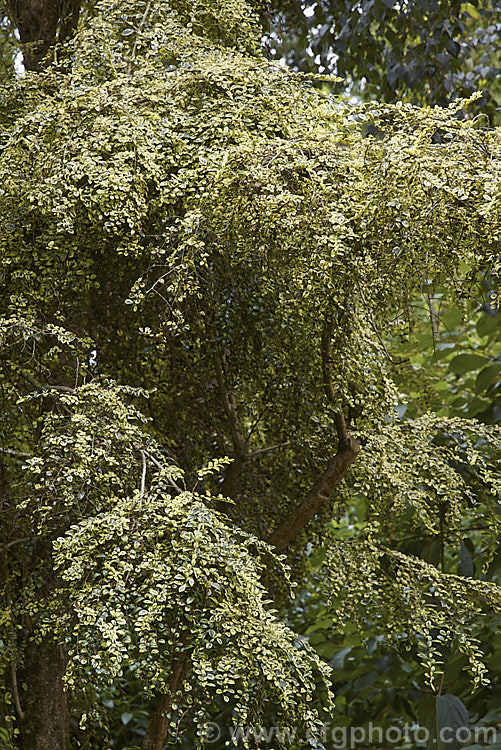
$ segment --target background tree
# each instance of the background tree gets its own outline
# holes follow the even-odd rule
[[[321,711],[330,711],[329,668],[270,604],[280,607],[288,595],[288,578],[301,581],[310,569],[308,550],[324,545],[320,594],[333,627],[373,628],[392,645],[407,643],[438,693],[445,647],[459,650],[476,686],[486,685],[486,672],[474,633],[479,616],[493,617],[499,608],[499,588],[480,577],[458,575],[457,557],[472,519],[483,519],[484,568],[497,544],[499,482],[494,470],[500,446],[499,429],[463,419],[424,414],[405,424],[392,417],[398,398],[398,349],[423,319],[414,306],[415,296],[450,289],[443,302],[474,297],[479,273],[499,274],[499,133],[457,118],[454,111],[377,105],[346,108],[313,87],[304,76],[271,66],[260,54],[259,19],[245,3],[100,3],[54,63],[4,86],[0,211],[3,273],[2,444],[3,519],[2,633],[8,732],[19,748],[69,747],[69,702],[87,715],[130,668],[150,717],[142,747],[161,748],[167,737],[176,742],[188,716],[203,743],[203,723],[228,704],[236,725],[260,724],[265,716],[298,726],[321,746]],[[343,517],[356,496],[366,503],[365,519],[350,538],[326,532],[326,522]],[[402,539],[414,529],[426,530],[442,551],[437,565],[403,549]]]
[[[426,1],[397,3],[392,0],[363,0],[349,3],[329,1],[270,3],[267,17],[263,12],[263,19],[268,32],[265,45],[274,58],[284,56],[289,65],[304,71],[328,71],[344,78],[343,88],[359,97],[393,102],[399,100],[445,106],[459,97],[471,95],[475,90],[483,90],[483,96],[477,107],[495,122],[500,122],[497,110],[501,103],[499,84],[500,61],[498,40],[501,32],[501,4],[495,0],[471,3]]]
[[[77,25],[81,7],[81,0],[65,0],[61,2],[53,0],[28,0],[24,3],[17,0],[9,0],[1,5],[5,15],[4,28],[10,28],[11,34],[11,44],[14,34],[19,41],[23,55],[23,63],[26,70],[39,71],[48,60],[47,58],[53,51],[56,43],[62,44],[73,35]]]

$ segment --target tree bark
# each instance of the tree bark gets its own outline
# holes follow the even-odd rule
[[[233,447],[233,461],[228,468],[220,488],[221,494],[227,497],[234,499],[237,492],[238,484],[243,467],[247,457],[247,441],[241,429],[236,399],[235,394],[228,390],[226,383],[224,367],[224,355],[221,362],[217,355],[214,357],[216,377],[223,406],[228,419]]]
[[[8,0],[6,6],[13,25],[18,31],[23,54],[23,60],[26,70],[39,72],[51,60],[50,51],[57,41],[62,42],[74,33],[77,24],[81,4],[81,0],[18,0]]]
[[[338,447],[335,456],[329,460],[326,470],[315,483],[300,503],[270,536],[268,540],[280,552],[291,543],[311,520],[330,499],[334,490],[343,479],[349,467],[356,459],[361,447],[348,431],[342,407],[337,404],[337,399],[331,378],[332,359],[331,342],[333,323],[331,318],[327,317],[322,330],[321,348],[323,384],[327,400],[336,407],[335,424],[338,441]]]
[[[347,444],[339,449],[335,456],[328,463],[327,468],[320,478],[313,486],[302,501],[272,534],[268,540],[278,551],[282,551],[290,542],[294,540],[312,518],[318,513],[322,506],[329,501],[336,486],[341,482],[349,467],[355,460],[360,450],[358,443],[352,438],[348,437]]]
[[[171,730],[169,712],[176,694],[181,687],[190,665],[189,657],[185,656],[174,663],[169,682],[169,692],[161,696],[159,705],[154,713],[146,732],[142,746],[142,750],[163,750],[164,746],[168,739]]]
[[[22,681],[26,686],[21,698],[24,717],[19,723],[20,735],[18,742],[19,750],[70,750],[69,712],[68,697],[63,684],[66,662],[64,651],[60,645],[44,642],[38,645],[31,640],[26,647]]]

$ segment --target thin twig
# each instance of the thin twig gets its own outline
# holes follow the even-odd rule
[[[248,458],[252,458],[258,455],[269,452],[282,447],[285,447],[291,444],[291,441],[287,441],[280,443],[269,446],[263,448],[257,449],[248,454]]]
[[[433,300],[429,292],[427,290],[427,300],[431,326],[432,336],[433,350],[436,354],[436,348],[437,342],[439,338],[439,316],[433,306]]]
[[[439,687],[438,693],[439,697],[442,693],[443,686],[444,682],[445,672],[445,666],[444,668],[444,672],[442,672],[441,679]]]
[[[128,64],[127,75],[131,74],[132,67],[132,63],[134,62],[138,45],[139,35],[143,28],[151,8],[151,0],[147,5],[142,18],[139,25],[137,32],[130,59]]]
[[[142,467],[141,487],[140,490],[140,497],[142,501],[144,495],[145,489],[146,476],[147,466],[145,451],[142,449],[140,449],[140,454],[141,452],[143,466]]]
[[[11,672],[12,690],[16,711],[20,720],[23,721],[25,717],[25,714],[21,706],[19,694],[18,690],[17,677],[16,670],[14,662],[11,662],[10,667]]]
[[[331,366],[331,339],[333,323],[331,319],[326,319],[323,327],[321,345],[322,365],[322,369],[324,388],[328,401],[333,405],[337,405],[337,399],[330,374]],[[349,445],[350,438],[348,432],[342,406],[337,406],[335,413],[335,423],[340,449],[345,448]]]
[[[178,492],[182,493],[184,491],[177,484],[172,477],[168,476],[166,468],[148,451],[144,449],[141,449],[141,453],[144,453],[155,465],[161,472],[167,474],[167,480]]]
[[[396,360],[392,357],[387,348],[377,327],[373,316],[367,304],[363,290],[357,279],[357,287],[360,293],[362,300],[364,303],[369,319],[370,324],[382,348],[390,362],[395,365],[399,365],[409,361],[409,358],[399,359],[401,360]]]

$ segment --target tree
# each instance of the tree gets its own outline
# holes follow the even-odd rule
[[[47,60],[48,56],[53,52],[56,41],[61,45],[72,36],[77,25],[81,7],[81,0],[63,0],[63,2],[54,2],[54,0],[29,0],[23,3],[16,0],[8,0],[1,5],[7,21],[10,21],[11,30],[15,30],[23,51],[23,60],[26,70],[39,71]]]
[[[181,734],[188,715],[203,745],[204,722],[228,703],[236,727],[260,724],[266,706],[278,725],[295,725],[322,748],[322,711],[329,711],[331,670],[279,615],[281,605],[305,571],[309,546],[324,549],[320,592],[331,622],[377,627],[388,643],[416,650],[431,685],[438,686],[444,646],[462,651],[475,686],[488,679],[474,632],[479,616],[499,613],[500,589],[487,580],[458,575],[456,557],[469,519],[483,519],[487,565],[498,536],[499,478],[494,470],[501,446],[500,429],[470,420],[424,414],[405,424],[394,418],[399,363],[392,353],[393,337],[411,338],[416,298],[446,288],[450,304],[474,296],[480,273],[499,274],[499,133],[457,116],[469,103],[445,110],[383,105],[345,107],[311,85],[311,78],[271,65],[260,53],[258,17],[246,2],[106,1],[35,71],[5,84],[1,110],[2,338],[2,637],[7,723],[16,748],[70,748],[69,703],[84,705],[83,726],[124,669],[131,666],[153,711],[142,748],[158,750]],[[400,541],[408,528],[426,529],[442,546],[439,566],[402,552]],[[353,538],[336,538],[325,525],[360,496],[368,506],[363,527]]]
[[[315,71],[319,69],[343,76],[345,89],[360,96],[393,102],[403,98],[414,103],[438,104],[444,106],[458,97],[468,96],[478,89],[484,90],[479,110],[496,120],[499,103],[499,58],[497,41],[501,27],[501,4],[496,1],[466,3],[457,1],[448,3],[426,0],[398,3],[391,0],[363,0],[347,3],[320,0],[314,3],[292,1],[285,3],[270,3],[276,14],[269,14],[267,46],[272,55],[283,55],[289,64],[303,70]]]

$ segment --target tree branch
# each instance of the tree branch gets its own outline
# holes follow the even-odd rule
[[[180,689],[190,667],[190,657],[186,654],[182,658],[175,661],[171,668],[171,673],[169,681],[168,692],[160,697],[160,702],[146,731],[146,734],[142,746],[142,750],[163,750],[169,735],[171,718],[168,714],[170,710],[176,694]]]
[[[40,391],[48,390],[52,390],[64,393],[75,393],[75,388],[67,386],[57,385],[48,384],[44,385],[36,378],[30,373],[21,369],[20,373],[23,378],[35,388]]]
[[[67,0],[61,4],[61,0],[7,0],[2,5],[7,11],[13,26],[17,29],[23,53],[23,59],[26,70],[41,71],[46,63],[51,61],[52,57],[49,53],[56,42],[62,43],[74,33],[77,25],[81,4],[80,0]]]
[[[336,455],[330,459],[326,469],[320,478],[316,481],[303,500],[270,536],[268,541],[280,551],[293,541],[309,522],[329,501],[335,488],[340,484],[350,466],[355,460],[362,447],[349,434],[342,409],[338,407],[335,416],[335,423],[338,441],[338,449]],[[336,403],[336,396],[330,375],[331,361],[331,345],[332,321],[326,320],[322,334],[321,346],[322,352],[322,365],[324,389],[329,402]]]
[[[11,662],[10,666],[12,687],[12,691],[14,702],[15,707],[20,721],[23,721],[25,717],[25,714],[21,706],[18,688],[16,669],[15,663]]]
[[[257,449],[256,449],[251,452],[247,454],[249,458],[253,458],[256,456],[273,451],[282,447],[290,446],[290,441],[287,440],[281,443],[276,444]]]
[[[144,449],[139,449],[142,455],[143,459],[143,474],[141,486],[141,497],[144,493],[144,483],[146,475],[146,466],[145,457],[147,456],[159,470],[162,473],[166,474],[166,478],[170,485],[174,488],[180,493],[184,492],[183,491],[180,486],[176,483],[174,479],[168,475],[168,471],[166,469],[150,452],[143,448]]]
[[[234,394],[228,391],[222,362],[215,353],[214,359],[216,378],[224,409],[229,422],[233,448],[233,461],[229,466],[220,489],[222,495],[233,498],[235,494],[238,480],[247,456],[247,441],[240,429],[237,405],[236,399]]]
[[[349,438],[348,448],[340,449],[333,458],[329,460],[326,470],[309,491],[303,500],[272,534],[268,539],[269,543],[275,546],[277,551],[281,551],[290,544],[330,499],[334,490],[340,483],[344,477],[349,467],[355,460],[361,449],[359,445],[353,438]]]
[[[24,537],[22,538],[18,538],[10,541],[4,545],[3,544],[3,549],[8,549],[18,544],[25,542],[29,540],[29,537]]]

